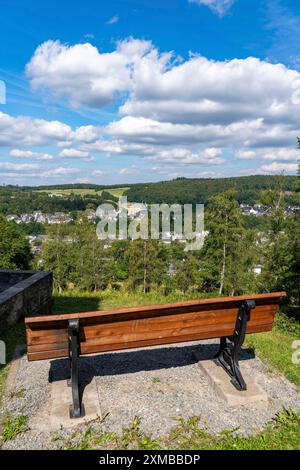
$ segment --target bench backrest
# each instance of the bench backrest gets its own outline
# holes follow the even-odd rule
[[[35,360],[67,357],[69,353],[68,338],[68,320],[73,319],[79,319],[80,354],[87,354],[150,346],[224,337],[233,335],[238,311],[242,301],[247,300],[255,300],[256,307],[251,311],[250,319],[247,324],[247,333],[267,332],[271,330],[274,318],[280,298],[287,295],[283,292],[246,296],[204,299],[194,301],[190,301],[103,311],[33,317],[25,318],[26,328],[28,360]]]

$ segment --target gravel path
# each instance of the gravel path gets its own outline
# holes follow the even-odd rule
[[[270,397],[270,403],[251,405],[245,407],[231,408],[215,395],[193,357],[193,352],[198,351],[203,359],[212,358],[217,349],[217,342],[209,341],[167,347],[159,347],[114,353],[105,353],[100,355],[81,358],[80,367],[82,380],[88,382],[95,376],[99,394],[102,412],[108,414],[102,425],[97,425],[98,429],[118,432],[136,416],[141,419],[141,429],[156,436],[165,434],[176,425],[176,419],[180,416],[186,418],[193,415],[200,417],[200,425],[205,426],[211,432],[217,433],[225,429],[239,428],[239,433],[246,435],[257,432],[284,407],[300,411],[300,398],[297,387],[281,376],[270,372],[258,357],[252,358],[245,349],[242,353],[242,359],[248,359],[242,363],[248,372]],[[49,374],[50,369],[53,380],[66,378],[68,373],[68,360],[39,361],[30,363],[23,356],[16,378],[14,392],[9,394],[4,399],[2,411],[28,415],[30,422],[47,402],[50,393]],[[12,441],[7,442],[4,447],[8,449],[30,449],[53,448],[57,445],[52,439],[56,433],[29,430]],[[58,430],[60,435],[69,436],[75,431],[73,429]],[[84,424],[77,429],[85,429]]]

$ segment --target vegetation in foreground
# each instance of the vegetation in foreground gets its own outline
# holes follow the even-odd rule
[[[27,423],[28,419],[26,415],[22,415],[14,416],[12,414],[8,414],[5,418],[2,423],[3,430],[0,439],[0,444],[1,446],[1,441],[4,442],[15,439],[18,435],[27,431],[28,429]]]
[[[267,425],[263,431],[251,436],[240,436],[237,429],[231,430],[224,430],[218,434],[211,434],[205,427],[201,427],[201,418],[193,416],[186,420],[181,417],[177,419],[178,423],[167,435],[155,438],[140,429],[140,420],[137,416],[118,435],[114,432],[102,432],[93,425],[87,426],[84,432],[75,431],[67,438],[59,433],[51,436],[49,446],[62,450],[91,450],[95,449],[102,450],[106,449],[115,450],[154,450],[158,449],[175,450],[300,450],[300,414],[290,409],[284,409],[275,416]],[[25,432],[29,429],[27,425],[27,417],[23,415],[16,416],[8,415],[2,424],[3,430],[0,439],[0,448],[6,442],[14,439],[20,434]]]
[[[67,439],[57,433],[52,440],[60,449],[67,450],[116,449],[123,450],[129,449],[150,450],[160,449],[175,450],[289,450],[300,450],[300,414],[290,410],[282,410],[274,419],[270,421],[264,430],[253,436],[240,436],[237,429],[233,431],[225,430],[217,435],[210,434],[205,428],[201,427],[199,417],[192,417],[186,420],[179,418],[177,426],[172,429],[168,435],[155,438],[144,433],[140,428],[140,422],[139,418],[134,418],[128,426],[124,427],[120,435],[112,432],[98,432],[92,427],[88,427],[83,434],[75,433]]]
[[[280,313],[276,315],[274,327],[272,331],[267,333],[248,335],[246,341],[248,346],[252,348],[259,357],[267,363],[272,370],[277,371],[283,374],[292,382],[300,387],[300,364],[293,364],[292,359],[292,355],[295,350],[292,346],[294,341],[299,341],[300,337],[300,323],[293,318],[289,318],[285,313]]]

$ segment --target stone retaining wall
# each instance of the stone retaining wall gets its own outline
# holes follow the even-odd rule
[[[46,315],[51,313],[52,305],[52,273],[46,272],[28,271],[0,270],[0,333],[17,322],[21,319],[28,315]]]

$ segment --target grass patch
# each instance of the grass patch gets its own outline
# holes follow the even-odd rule
[[[121,197],[126,191],[130,189],[130,187],[122,187],[118,188],[114,188],[101,190],[91,189],[78,189],[80,188],[75,189],[69,188],[71,189],[62,189],[58,188],[46,189],[39,189],[34,191],[36,192],[50,194],[59,194],[63,195],[67,197],[72,195],[81,196],[81,197],[86,195],[97,196],[101,196],[103,191],[104,191],[111,194],[112,196],[117,197]]]
[[[27,424],[28,420],[27,416],[23,415],[14,416],[10,414],[8,414],[2,422],[3,430],[1,437],[1,440],[4,442],[15,439],[18,435],[28,430],[28,428]]]
[[[294,351],[292,348],[293,341],[300,340],[300,324],[295,319],[287,317],[284,313],[280,313],[276,315],[275,323],[272,331],[267,333],[262,333],[250,335],[247,336],[247,345],[252,348],[253,348],[256,354],[267,362],[271,369],[276,370],[282,373],[291,381],[300,387],[300,364],[292,364],[292,355]]]
[[[124,290],[118,291],[112,289],[108,289],[100,292],[83,292],[74,290],[70,291],[66,291],[61,294],[54,293],[54,308],[53,310],[55,314],[62,313],[68,313],[85,311],[102,310],[143,305],[160,304],[177,301],[198,299],[201,297],[205,298],[208,294],[199,295],[199,293],[185,294],[179,291],[176,291],[168,295],[155,291],[150,292],[145,294],[141,292],[129,292]]]
[[[129,187],[122,187],[120,188],[116,188],[106,189],[106,193],[107,192],[111,194],[115,197],[119,197],[118,198],[124,195],[125,192],[131,188]]]
[[[60,188],[55,189],[52,188],[51,190],[43,189],[36,190],[36,192],[50,194],[60,194],[66,196],[76,195],[79,196],[90,195],[99,196],[102,194],[102,190],[88,189],[58,189]]]
[[[8,373],[11,359],[12,359],[17,344],[25,344],[26,340],[25,339],[25,326],[23,321],[7,330],[1,337],[0,339],[5,342],[6,346],[6,359],[7,363],[4,365],[0,365],[0,404],[1,406],[1,401],[4,390],[5,383]]]
[[[142,449],[147,450],[163,449],[172,450],[226,450],[300,450],[300,414],[290,410],[283,410],[272,420],[268,424],[263,431],[253,436],[246,437],[238,435],[237,430],[226,430],[217,435],[210,434],[206,429],[199,426],[199,417],[192,417],[186,420],[179,418],[177,426],[172,429],[168,435],[156,438],[144,433],[140,428],[140,422],[139,418],[134,418],[128,426],[124,427],[121,434],[104,432],[99,434],[90,426],[81,436],[76,432],[67,440],[61,436],[57,436],[51,441],[60,441],[59,448],[69,450],[87,450],[96,449],[103,450],[107,449],[132,450]]]

